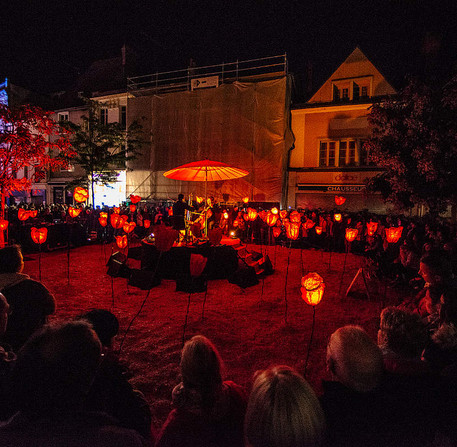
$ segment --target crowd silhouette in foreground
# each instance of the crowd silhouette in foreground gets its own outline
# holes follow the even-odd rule
[[[451,226],[442,222],[425,223],[413,220],[403,221],[404,233],[398,244],[388,244],[384,237],[384,229],[393,224],[392,218],[378,218],[377,233],[369,237],[364,229],[370,216],[345,216],[341,225],[334,222],[329,213],[306,212],[302,217],[326,228],[322,239],[309,227],[299,241],[312,248],[346,250],[343,228],[356,225],[361,233],[350,250],[367,256],[372,272],[397,287],[415,291],[414,298],[382,309],[377,340],[372,340],[361,326],[344,326],[334,332],[328,341],[326,361],[332,380],[322,382],[322,394],[318,397],[304,377],[287,365],[274,365],[256,373],[250,391],[225,378],[224,365],[214,343],[198,334],[184,344],[180,361],[181,379],[171,393],[172,410],[161,428],[151,426],[151,413],[143,395],[131,385],[129,368],[120,362],[111,345],[120,327],[115,316],[106,310],[96,309],[65,323],[47,324],[47,319],[55,310],[55,297],[42,285],[22,273],[23,263],[20,247],[12,245],[0,250],[0,414],[0,446],[200,446],[217,447],[386,446],[457,446],[457,292],[454,236]],[[263,223],[257,222],[250,237],[262,238]]]

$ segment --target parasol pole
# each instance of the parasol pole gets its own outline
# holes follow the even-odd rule
[[[207,172],[208,168],[209,167],[205,166],[205,204],[204,208],[205,210],[208,204],[207,199]],[[207,211],[205,211],[205,231],[206,237],[208,237],[207,218]]]

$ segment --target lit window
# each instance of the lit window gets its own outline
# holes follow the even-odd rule
[[[346,141],[342,141],[340,142],[339,151],[339,166],[344,166],[346,165],[347,149],[347,143]]]
[[[350,140],[324,141],[320,141],[319,152],[319,167],[336,167],[355,166],[357,163],[357,141],[352,139]],[[359,158],[361,165],[363,160],[364,159]]]
[[[348,164],[354,166],[356,162],[356,143],[354,140],[350,140],[349,143],[349,154]]]
[[[333,167],[335,166],[336,154],[336,142],[332,141],[330,143],[329,141],[328,161],[328,165],[329,167]]]
[[[319,166],[327,166],[327,142],[322,142],[320,143],[319,158]]]

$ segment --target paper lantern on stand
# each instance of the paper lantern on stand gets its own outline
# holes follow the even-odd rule
[[[278,215],[279,213],[278,209],[275,207],[274,206],[271,210],[271,213],[275,215]]]
[[[339,213],[335,213],[334,215],[334,219],[336,222],[340,222],[342,219],[342,215]]]
[[[89,195],[88,190],[87,190],[84,188],[80,187],[76,187],[73,194],[74,200],[79,203],[85,202],[88,199]]]
[[[280,227],[274,227],[273,230],[273,235],[275,238],[279,237],[282,231]]]
[[[145,229],[146,229],[150,228],[151,222],[150,220],[146,219],[143,221],[143,225]]]
[[[120,207],[113,207],[113,212],[116,214],[120,214]]]
[[[30,216],[30,212],[21,208],[19,208],[18,211],[18,218],[20,221],[24,221],[27,220]]]
[[[350,228],[346,228],[346,232],[345,236],[346,240],[350,243],[354,241],[358,234],[358,230],[356,229]]]
[[[0,219],[0,231],[5,231],[7,228],[9,223],[8,221],[4,219]]]
[[[308,230],[314,227],[315,223],[315,222],[310,219],[308,219],[303,223],[303,227],[307,230]]]
[[[300,225],[299,223],[289,223],[286,227],[286,231],[287,237],[291,240],[295,240],[297,239],[299,235]]]
[[[252,208],[248,208],[247,213],[249,221],[253,221],[256,220],[258,213],[256,210]]]
[[[81,208],[77,208],[70,206],[68,212],[70,216],[70,217],[74,218],[78,217],[82,210]]]
[[[126,222],[125,224],[124,222],[123,228],[124,232],[128,234],[132,232],[136,226],[136,223],[134,222]]]
[[[226,221],[227,219],[228,221],[229,215],[227,211],[224,211],[223,216],[223,217]]]
[[[376,232],[378,227],[378,223],[376,222],[371,222],[367,223],[367,232],[368,236],[374,236],[374,235]]]
[[[315,306],[321,302],[325,288],[325,284],[322,277],[318,273],[312,272],[302,277],[301,282],[301,290],[302,298],[308,305]]]
[[[291,212],[289,218],[291,222],[295,223],[299,223],[301,220],[301,216],[299,212],[294,210],[294,211]]]
[[[344,204],[346,200],[347,199],[343,196],[335,196],[335,201],[336,205],[338,205],[339,206]]]
[[[31,218],[36,218],[38,214],[38,211],[36,210],[31,210],[30,209],[29,214]]]
[[[400,227],[396,227],[386,228],[386,236],[387,242],[392,243],[397,243],[400,238],[402,234],[403,228],[401,225]]]
[[[110,217],[110,221],[113,228],[117,229],[121,229],[127,220],[128,218],[128,216],[126,216],[118,214],[112,214]]]
[[[127,235],[123,235],[121,236],[115,236],[116,242],[117,245],[119,249],[125,249],[127,246],[128,242]]]
[[[271,212],[268,212],[266,216],[266,220],[265,220],[268,226],[272,227],[275,225],[278,220],[278,215]]]
[[[100,212],[99,217],[107,219],[108,217],[108,213],[104,212]]]
[[[315,229],[315,231],[317,235],[321,235],[322,233],[322,227],[320,226],[316,226]]]
[[[41,245],[45,242],[46,242],[47,237],[47,233],[48,231],[46,227],[38,228],[35,227],[31,228],[31,236],[34,243]]]
[[[130,204],[129,207],[130,212],[133,213],[136,211],[136,205],[132,204]]]
[[[140,196],[131,194],[130,197],[130,201],[134,204],[139,203],[141,201],[141,197]]]
[[[315,324],[315,310],[317,305],[321,302],[324,292],[325,288],[325,284],[322,277],[316,272],[312,272],[302,277],[301,282],[301,292],[302,298],[308,305],[312,306],[313,310],[313,315],[311,333],[307,353],[304,370],[305,377],[309,358],[309,355],[312,343]]]
[[[286,218],[288,214],[287,210],[281,210],[279,213],[281,219],[285,219]]]
[[[101,217],[101,215],[98,219],[99,222],[102,227],[106,227],[107,225],[107,218],[105,217]]]

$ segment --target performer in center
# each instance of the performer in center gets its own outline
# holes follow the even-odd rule
[[[185,210],[193,211],[195,208],[188,204],[184,201],[184,197],[183,193],[178,195],[178,200],[174,203],[172,208],[173,214],[172,223],[173,221],[173,228],[179,231],[186,229],[185,220]]]

